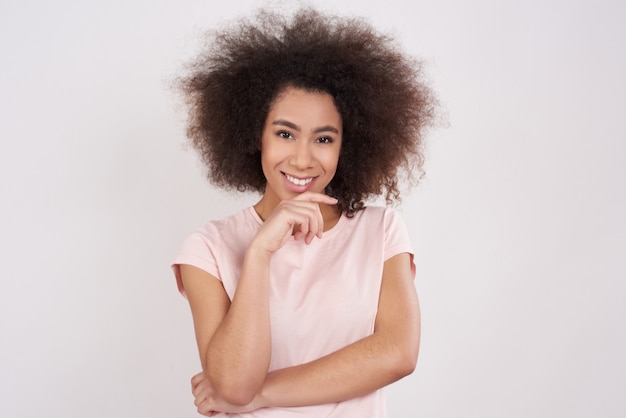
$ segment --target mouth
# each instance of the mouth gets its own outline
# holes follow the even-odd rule
[[[291,183],[297,186],[305,186],[309,184],[314,178],[315,177],[301,178],[297,178],[285,173],[283,173],[287,180]]]

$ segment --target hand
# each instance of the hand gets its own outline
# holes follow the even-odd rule
[[[276,206],[255,237],[252,244],[258,246],[271,254],[283,246],[292,236],[296,239],[303,238],[308,245],[315,237],[321,238],[324,227],[324,223],[319,204],[336,205],[337,199],[323,194],[311,192],[305,192],[290,200],[283,200]]]
[[[203,371],[192,377],[191,381],[192,389],[192,393],[195,398],[194,404],[197,408],[198,413],[209,417],[213,417],[223,413],[243,413],[252,411],[258,408],[254,401],[247,405],[242,406],[230,404],[222,399],[220,397],[209,380],[205,377]]]

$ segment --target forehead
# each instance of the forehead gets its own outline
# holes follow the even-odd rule
[[[294,118],[315,121],[323,121],[336,124],[341,125],[341,117],[334,100],[330,94],[322,91],[309,90],[293,87],[286,87],[276,96],[271,105],[267,117],[269,119],[277,117],[286,118]]]

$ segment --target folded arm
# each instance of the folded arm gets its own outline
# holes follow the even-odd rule
[[[343,401],[364,395],[383,387],[411,373],[415,367],[419,350],[420,334],[420,321],[419,306],[411,272],[409,254],[404,253],[395,256],[385,262],[381,287],[378,311],[373,334],[331,354],[309,363],[275,371],[268,374],[262,389],[257,398],[257,405],[268,406],[303,406]]]
[[[385,263],[381,287],[378,310],[373,334],[324,357],[305,364],[275,371],[268,374],[260,391],[248,405],[231,404],[215,393],[212,385],[202,373],[191,380],[199,412],[212,416],[210,411],[245,412],[264,407],[304,406],[345,401],[368,394],[409,374],[414,370],[418,355],[420,338],[420,322],[419,305],[410,270],[409,254],[404,253],[391,258]],[[214,393],[208,399],[206,393]]]

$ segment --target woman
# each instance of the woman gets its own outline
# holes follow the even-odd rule
[[[419,66],[399,53],[391,41],[360,20],[330,17],[305,8],[289,19],[262,11],[254,22],[244,21],[214,34],[208,50],[192,66],[181,84],[190,109],[188,134],[209,167],[209,177],[216,185],[240,191],[250,190],[262,193],[259,202],[225,219],[210,222],[186,240],[173,266],[180,290],[189,299],[203,371],[192,378],[192,390],[199,413],[212,416],[221,412],[246,417],[386,417],[382,388],[414,371],[419,347],[419,309],[413,281],[414,273],[413,254],[404,224],[394,210],[363,205],[368,196],[384,194],[389,203],[399,198],[397,173],[421,167],[421,133],[432,119],[434,99],[419,78]]]

